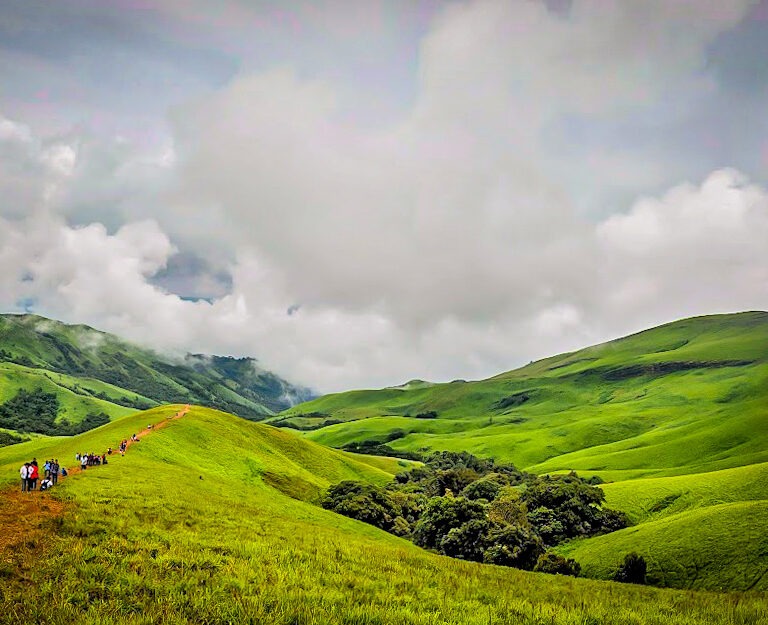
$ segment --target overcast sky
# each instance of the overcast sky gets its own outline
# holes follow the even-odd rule
[[[266,367],[321,392],[398,384],[412,378],[439,380],[482,378],[548,356],[688,316],[768,307],[768,0],[491,0],[440,2],[436,0],[255,1],[237,0],[0,0],[0,310],[31,311],[70,322],[85,323],[164,350],[255,356]]]

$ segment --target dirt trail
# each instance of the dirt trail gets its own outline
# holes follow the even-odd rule
[[[7,488],[0,492],[0,560],[6,560],[21,549],[34,548],[36,544],[42,542],[38,540],[50,525],[52,520],[63,515],[65,504],[50,495],[56,488],[46,492],[34,491],[30,493],[20,492],[20,481],[16,486]],[[142,431],[139,440],[164,427],[173,420],[181,418],[189,412],[191,405],[187,405],[174,415],[156,423],[150,428]],[[83,472],[80,465],[67,470],[70,477]],[[86,473],[95,470],[99,470],[99,466],[93,466],[85,470]],[[128,447],[136,442],[128,439]],[[118,440],[114,450],[120,445]],[[60,477],[58,481],[69,479]]]

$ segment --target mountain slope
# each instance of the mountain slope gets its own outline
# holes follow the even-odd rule
[[[70,420],[81,420],[88,411],[102,411],[113,417],[126,413],[125,408],[144,409],[165,402],[194,402],[225,409],[248,418],[262,418],[311,395],[306,389],[294,386],[272,373],[258,367],[253,359],[195,355],[177,361],[129,343],[115,336],[80,325],[68,325],[33,315],[0,315],[0,399],[9,397],[14,389],[42,386],[59,397]],[[73,394],[79,397],[76,402],[71,401]]]
[[[487,380],[334,394],[285,410],[280,416],[281,425],[300,418],[302,423],[344,421],[308,432],[307,438],[337,447],[366,440],[385,441],[395,449],[414,451],[422,449],[464,450],[509,461],[538,472],[575,469],[613,479],[653,475],[669,475],[708,471],[768,461],[768,312],[751,312],[686,319],[601,345],[539,361]],[[438,418],[422,418],[433,411]]]
[[[62,623],[85,622],[174,623],[180,622],[347,623],[469,624],[508,623],[667,625],[764,622],[768,607],[764,594],[717,594],[674,591],[542,575],[436,556],[368,525],[335,514],[286,495],[265,477],[271,472],[285,477],[285,481],[324,484],[351,476],[377,481],[389,477],[342,452],[321,449],[296,435],[206,409],[193,408],[189,414],[152,433],[108,464],[67,478],[51,492],[58,505],[41,508],[33,522],[46,530],[45,541],[29,541],[21,553],[1,552],[3,583],[0,608],[16,622]],[[74,448],[99,449],[174,413],[179,407],[166,407],[135,415],[67,440],[43,438],[0,450],[0,482],[15,485],[18,461],[32,455],[67,457]],[[40,582],[31,593],[28,580],[31,571]],[[46,518],[62,506],[61,517]]]

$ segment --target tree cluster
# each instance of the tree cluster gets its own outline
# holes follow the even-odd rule
[[[110,422],[109,416],[105,413],[89,413],[80,423],[71,423],[65,420],[55,422],[60,408],[59,398],[54,394],[45,392],[39,388],[32,391],[20,389],[15,396],[0,406],[0,427],[14,430],[25,433],[33,432],[48,435],[72,435],[81,433]]]
[[[393,482],[384,487],[349,481],[331,487],[322,503],[323,507],[368,523],[395,534],[407,537],[420,546],[456,558],[559,574],[578,575],[580,568],[576,562],[553,553],[549,549],[569,539],[613,531],[628,526],[626,515],[603,507],[603,490],[574,474],[540,477],[520,471],[511,465],[480,458],[466,452],[435,452],[425,458],[424,465],[397,475]]]

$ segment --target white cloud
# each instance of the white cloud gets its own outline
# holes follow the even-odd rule
[[[57,185],[38,215],[22,221],[18,211],[1,205],[0,258],[0,298],[6,305],[32,298],[41,312],[103,328],[162,348],[259,356],[265,366],[324,391],[393,384],[409,378],[453,379],[486,376],[529,360],[689,314],[768,306],[768,192],[731,169],[714,172],[701,184],[677,185],[661,196],[638,199],[626,211],[594,224],[575,209],[588,197],[592,216],[608,212],[597,202],[604,188],[656,187],[665,169],[626,148],[601,147],[567,150],[545,138],[558,119],[611,118],[674,96],[681,108],[715,87],[704,70],[705,49],[717,34],[734,26],[750,3],[575,2],[568,16],[552,14],[542,4],[481,1],[448,6],[421,46],[418,90],[413,107],[396,124],[360,127],[344,116],[340,93],[325,81],[304,79],[289,67],[240,77],[225,88],[173,111],[174,145],[149,155],[125,142],[72,138],[43,144],[13,122],[0,122],[0,147],[25,156],[34,174],[1,179],[19,199],[41,197],[47,184]],[[231,275],[231,292],[210,301],[189,302],[153,284],[177,248],[201,254]]]

